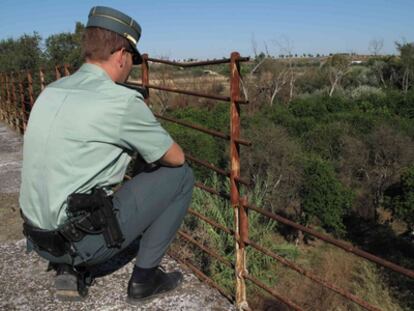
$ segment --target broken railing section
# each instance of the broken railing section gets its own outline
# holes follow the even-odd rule
[[[235,272],[235,288],[231,293],[219,285],[192,262],[176,253],[170,252],[170,255],[187,266],[202,280],[215,288],[231,301],[235,302],[239,310],[249,310],[246,281],[266,292],[293,310],[303,310],[296,303],[285,297],[248,272],[248,262],[246,262],[246,249],[251,249],[273,259],[318,284],[353,302],[367,310],[380,310],[351,293],[344,290],[264,247],[257,241],[249,240],[249,220],[248,211],[259,213],[270,220],[279,222],[304,232],[353,254],[385,267],[410,278],[414,278],[414,271],[405,268],[361,250],[349,244],[318,232],[264,209],[248,203],[248,197],[240,196],[239,185],[250,187],[250,181],[240,176],[240,145],[251,147],[252,143],[240,137],[240,108],[248,104],[248,99],[240,96],[240,63],[250,60],[235,52],[227,59],[187,63],[175,62],[153,58],[149,58],[147,54],[142,54],[143,62],[141,66],[142,83],[126,83],[127,87],[144,89],[148,97],[151,89],[172,93],[176,93],[217,100],[229,104],[230,122],[230,133],[224,133],[195,124],[163,115],[155,114],[157,118],[183,126],[229,142],[229,154],[230,170],[224,170],[202,159],[197,158],[187,152],[186,159],[194,165],[202,166],[230,180],[230,194],[221,189],[215,189],[197,181],[195,186],[204,191],[217,196],[231,203],[234,213],[234,224],[228,224],[231,228],[225,226],[190,208],[188,213],[211,226],[233,237],[235,250],[234,262],[230,262],[216,251],[199,242],[188,233],[183,230],[179,231],[178,237],[196,247]],[[230,92],[229,96],[214,95],[150,84],[149,67],[150,62],[186,68],[198,66],[229,64],[230,68]],[[22,133],[25,131],[28,119],[38,93],[44,89],[46,84],[46,74],[44,69],[39,69],[38,72],[0,73],[0,119]],[[58,79],[71,73],[68,65],[55,67],[48,75]]]

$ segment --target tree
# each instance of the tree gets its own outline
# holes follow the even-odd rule
[[[351,208],[353,200],[353,196],[352,192],[343,186],[336,177],[332,166],[326,162],[318,159],[308,159],[305,164],[304,171],[304,182],[300,194],[302,201],[301,205],[303,213],[302,221],[306,224],[313,222],[318,219],[324,228],[339,235],[343,234],[345,229],[343,222],[343,218]]]
[[[46,40],[46,55],[49,62],[53,65],[69,64],[75,68],[79,68],[82,62],[81,51],[81,40],[84,27],[83,23],[77,22],[74,33],[62,33],[56,34],[49,36]]]
[[[287,37],[286,36],[282,36],[281,40],[274,40],[274,43],[278,46],[279,46],[280,51],[283,52],[288,55],[289,60],[288,61],[288,70],[289,92],[289,97],[288,102],[290,102],[293,98],[294,89],[297,76],[295,71],[294,68],[295,65],[292,60],[293,52],[293,44],[291,40]],[[274,98],[275,96],[276,95],[272,96]],[[273,101],[272,99],[271,104]]]
[[[383,43],[383,39],[374,39],[370,41],[369,44],[368,50],[369,50],[371,54],[376,56],[379,55],[379,54],[383,47],[384,41]]]
[[[397,49],[399,50],[400,54],[401,63],[403,67],[402,86],[402,88],[405,94],[407,93],[410,86],[411,83],[412,85],[412,80],[414,80],[414,42],[408,43],[400,43],[396,42]]]
[[[31,35],[25,34],[17,39],[10,38],[0,41],[0,72],[27,70],[37,69],[42,60],[42,52],[40,46],[42,38],[36,31]]]
[[[331,97],[336,88],[339,86],[343,78],[348,72],[351,64],[349,59],[347,55],[339,54],[334,54],[328,59],[324,66],[327,70],[331,86],[329,93],[330,98]]]

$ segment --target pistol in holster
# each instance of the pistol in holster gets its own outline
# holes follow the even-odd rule
[[[102,233],[108,248],[120,248],[124,238],[113,208],[112,198],[106,195],[105,190],[96,188],[89,194],[74,193],[69,196],[67,200],[67,213],[72,223],[81,230],[89,234],[93,234]]]

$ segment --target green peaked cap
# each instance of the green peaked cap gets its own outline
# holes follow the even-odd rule
[[[141,28],[139,24],[133,19],[127,15],[119,11],[109,7],[99,6],[94,6],[90,11],[88,16],[88,20],[86,28],[91,27],[98,27],[106,29],[115,32],[122,36],[128,40],[134,53],[133,62],[136,65],[142,63],[142,58],[136,46],[141,35]]]

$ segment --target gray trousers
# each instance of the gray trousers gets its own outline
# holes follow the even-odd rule
[[[120,252],[137,239],[141,238],[135,264],[142,268],[151,268],[157,266],[161,261],[182,222],[190,204],[194,182],[194,178],[191,168],[185,163],[182,167],[161,167],[151,172],[144,172],[139,174],[125,184],[114,194],[113,203],[125,240],[120,248],[107,248],[102,234],[96,235],[88,235],[79,242],[74,243],[78,254],[75,258],[74,265],[92,266],[106,261]],[[69,255],[55,257],[46,252],[38,251],[39,255],[53,262],[70,264],[72,259]]]

